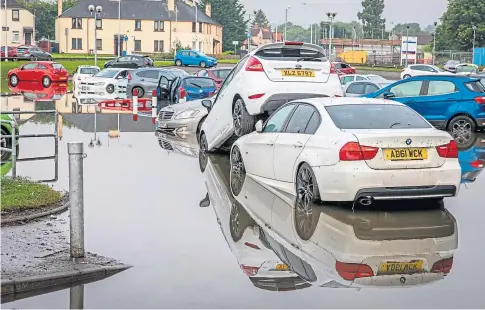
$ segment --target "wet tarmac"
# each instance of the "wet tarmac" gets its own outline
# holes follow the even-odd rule
[[[87,147],[94,135],[93,116],[87,107],[80,113],[73,113],[72,101],[62,98],[56,102],[28,103],[34,108],[56,108],[63,113],[62,139],[59,143],[59,180],[52,185],[59,190],[68,190],[67,141],[81,141],[85,143],[84,179],[85,201],[85,242],[87,251],[118,259],[135,267],[110,278],[84,286],[83,308],[481,308],[485,307],[482,260],[485,255],[482,226],[485,215],[485,176],[474,162],[485,157],[485,134],[475,135],[463,141],[460,156],[465,177],[458,197],[445,200],[444,207],[435,206],[391,204],[376,206],[372,211],[325,205],[315,206],[315,216],[308,225],[293,225],[293,198],[277,195],[246,178],[238,198],[231,194],[228,157],[222,154],[199,158],[196,138],[177,139],[167,136],[159,139],[155,134],[149,117],[140,117],[137,124],[130,123],[128,114],[120,124],[121,137],[109,140],[107,131],[117,127],[116,114],[99,114],[97,131],[101,146]],[[2,304],[6,308],[68,308],[70,300],[70,289]],[[39,179],[52,178],[54,161],[20,162],[17,168],[18,175]],[[54,144],[51,138],[21,140],[20,157],[52,155]],[[52,121],[33,117],[20,126],[21,133],[52,133]],[[344,267],[357,262],[373,267],[374,276],[368,278],[363,270],[347,272],[362,275],[357,280],[349,280]],[[267,216],[269,223],[263,223],[254,218],[254,214]]]

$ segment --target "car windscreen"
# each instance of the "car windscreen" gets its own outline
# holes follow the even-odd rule
[[[169,72],[172,76],[177,77],[189,75],[186,71],[177,69],[173,69],[169,71]]]
[[[327,106],[326,109],[336,126],[341,129],[392,129],[415,128],[430,128],[431,126],[415,111],[405,106],[390,104],[350,104],[344,105]]]
[[[114,78],[118,71],[114,70],[103,70],[94,75],[94,77],[107,78]]]
[[[484,82],[485,82],[485,78],[481,80],[483,81],[477,81],[465,83],[465,85],[470,91],[474,92],[485,93],[485,86],[481,83]]]
[[[59,70],[65,69],[62,64],[54,63],[53,62],[52,66],[54,69]]]
[[[264,48],[255,53],[255,57],[256,56],[262,59],[269,60],[276,60],[295,61],[299,60],[306,61],[319,61],[324,62],[328,61],[322,51],[310,47],[295,45],[284,45],[282,46],[276,46],[272,47]]]
[[[216,70],[214,71],[214,75],[218,78],[222,79],[226,79],[229,74],[232,70],[224,70],[220,69],[222,70]]]
[[[80,68],[80,74],[86,74],[93,75],[99,72],[100,70],[96,68]]]
[[[477,68],[473,66],[457,66],[456,69],[456,73],[469,73],[476,72],[477,70]]]
[[[188,78],[184,80],[183,84],[189,87],[206,88],[216,87],[215,83],[212,79],[206,78]]]

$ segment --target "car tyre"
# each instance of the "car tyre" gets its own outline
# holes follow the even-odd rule
[[[201,66],[199,67],[205,68],[207,65],[205,61],[201,61],[199,65]]]
[[[18,76],[14,74],[13,73],[10,77],[9,81],[10,85],[15,87],[16,86],[18,85],[19,81]]]
[[[50,86],[51,85],[51,81],[50,77],[46,76],[45,75],[42,79],[42,85],[46,88]]]
[[[114,93],[115,89],[114,85],[112,84],[110,84],[106,86],[106,91],[110,94]]]
[[[1,129],[1,139],[0,143],[2,148],[7,148],[11,149],[12,140],[9,138],[3,137],[6,135],[10,135],[10,134],[6,129],[2,128]],[[10,156],[10,152],[5,151],[1,151],[1,162],[9,160]]]
[[[196,130],[197,137],[199,144],[200,142],[200,131],[204,121],[205,121],[205,120],[207,116],[204,116],[199,122],[199,123]]]
[[[244,208],[242,208],[240,204],[236,201],[234,201],[231,210],[229,222],[230,230],[231,237],[234,242],[238,242],[242,237],[247,227],[251,225],[253,221],[249,215]]]
[[[248,134],[254,130],[255,122],[255,117],[249,114],[246,108],[243,100],[240,98],[236,100],[233,109],[233,122],[235,135],[238,137]]]
[[[246,176],[246,172],[244,162],[240,150],[238,146],[234,146],[230,153],[230,187],[233,195],[238,196],[242,189]]]
[[[320,201],[320,195],[316,178],[312,169],[307,163],[303,163],[300,167],[297,172],[295,184],[296,188],[295,215],[295,229],[299,237],[303,240],[309,240],[312,236],[316,228],[319,216],[319,212],[315,209],[315,204]]]
[[[207,165],[209,151],[208,151],[206,135],[203,131],[199,139],[200,140],[199,145],[199,167],[201,172],[204,173],[205,169]]]
[[[459,115],[452,118],[447,127],[447,130],[452,133],[450,134],[454,137],[457,137],[463,135],[472,135],[476,130],[476,125],[473,119],[468,116],[464,115]]]
[[[406,79],[411,78],[411,75],[407,74],[403,76],[403,79]]]
[[[132,90],[132,95],[134,95],[134,90],[137,89],[138,91],[138,97],[141,98],[143,97],[145,92],[143,88],[139,87],[134,87]]]
[[[30,61],[35,61],[36,59],[36,57],[34,56],[30,56]]]
[[[47,61],[52,62],[53,61],[52,57],[49,56],[47,59]]]
[[[175,61],[176,66],[182,66],[182,61],[178,59],[178,60]]]

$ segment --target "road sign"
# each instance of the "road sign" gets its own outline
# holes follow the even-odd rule
[[[238,43],[238,41],[233,41],[232,43],[233,45],[237,45]]]

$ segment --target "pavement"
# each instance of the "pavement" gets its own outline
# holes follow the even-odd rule
[[[67,141],[83,141],[85,146],[84,175],[85,236],[86,250],[130,263],[134,267],[116,275],[96,282],[13,301],[1,299],[4,308],[68,308],[70,303],[80,302],[87,308],[346,308],[483,308],[485,301],[483,294],[484,268],[480,267],[485,253],[482,230],[485,211],[483,200],[484,174],[479,175],[475,182],[462,185],[458,198],[445,199],[445,208],[453,216],[457,226],[458,245],[450,273],[442,279],[429,284],[392,288],[384,286],[358,290],[346,288],[331,288],[306,285],[295,291],[285,282],[286,290],[273,291],[258,284],[241,270],[241,253],[227,232],[225,219],[213,203],[204,209],[199,206],[208,194],[208,173],[201,173],[198,157],[183,156],[183,149],[174,152],[160,147],[149,117],[140,117],[137,124],[130,123],[128,114],[122,118],[119,138],[109,139],[106,130],[116,127],[116,115],[98,116],[98,136],[102,144],[91,148],[86,146],[93,137],[93,115],[88,113],[71,113],[70,101],[64,98],[55,103],[43,103],[42,108],[47,109],[57,107],[64,115],[63,137],[59,144],[59,180],[51,185],[56,189],[68,190],[68,174]],[[67,230],[67,212],[56,217],[22,226],[2,228],[2,273],[8,274],[12,270],[37,268],[37,257],[47,258],[54,253],[63,253],[68,241]],[[19,162],[16,173],[34,180],[52,178],[54,166],[53,161]],[[21,156],[49,156],[54,146],[52,139],[41,138],[21,140]],[[22,133],[52,133],[52,124],[28,121],[20,127]],[[230,208],[231,200],[225,198],[224,181],[220,180],[210,193],[211,197],[222,197],[220,208]],[[276,259],[272,251],[262,250],[261,259]],[[392,223],[392,213],[377,215],[385,223]],[[219,170],[227,172],[227,166],[219,165]],[[419,237],[411,251],[419,248]],[[418,221],[403,228],[411,229]],[[352,215],[351,209],[341,211]],[[101,263],[113,264],[109,259]],[[420,219],[419,211],[413,218]]]

